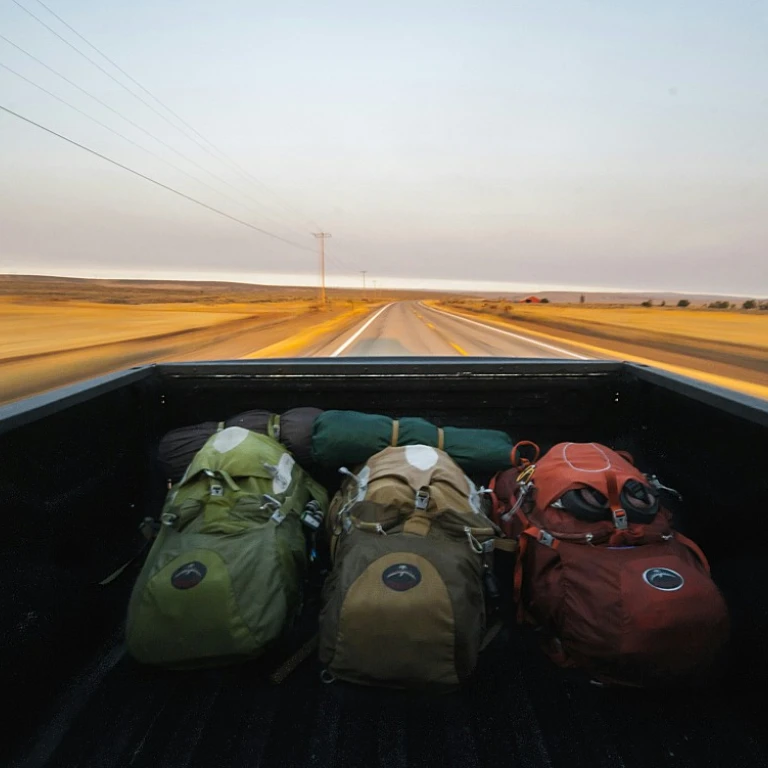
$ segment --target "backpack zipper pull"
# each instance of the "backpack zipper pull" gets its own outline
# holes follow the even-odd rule
[[[286,515],[282,513],[282,505],[280,501],[268,494],[264,494],[262,498],[264,501],[260,508],[261,510],[272,511],[271,519],[278,525],[282,523],[285,519]]]
[[[519,492],[514,504],[502,517],[501,519],[506,522],[510,520],[514,515],[522,506],[528,494],[533,487],[533,483],[529,481],[523,484],[519,488]]]
[[[416,492],[415,499],[415,509],[425,511],[428,507],[430,496],[428,489],[426,487],[422,487]]]
[[[359,478],[352,472],[347,468],[342,466],[338,469],[338,473],[345,476],[350,477],[355,483],[359,485]]]
[[[463,530],[466,534],[471,550],[477,554],[483,554],[485,550],[483,546],[472,534],[472,529],[468,526],[464,526]]]

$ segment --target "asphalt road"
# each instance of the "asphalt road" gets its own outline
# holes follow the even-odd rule
[[[387,305],[339,336],[305,351],[304,355],[316,357],[433,356],[462,356],[588,359],[583,353],[565,344],[548,344],[520,334],[495,328],[480,322],[451,315],[416,302],[403,301]]]

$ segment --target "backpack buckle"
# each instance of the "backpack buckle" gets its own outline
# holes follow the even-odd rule
[[[323,522],[324,516],[317,501],[311,499],[307,504],[301,515],[301,522],[312,531],[318,531]]]
[[[278,525],[285,519],[285,515],[281,512],[282,505],[280,501],[268,494],[263,494],[263,502],[260,508],[261,510],[272,511],[272,515],[271,517]]]
[[[421,488],[416,492],[415,501],[415,508],[418,510],[426,510],[429,504],[430,494],[426,488]]]
[[[160,527],[160,523],[153,518],[149,517],[145,517],[139,527],[141,534],[149,541],[153,540],[158,534]]]
[[[612,511],[613,516],[614,525],[617,530],[626,530],[628,527],[628,521],[626,511],[620,508]]]
[[[555,540],[554,536],[546,531],[542,530],[539,534],[538,541],[542,544],[549,547],[553,547]]]

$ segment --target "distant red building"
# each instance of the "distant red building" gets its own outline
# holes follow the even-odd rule
[[[538,297],[534,295],[533,295],[522,299],[520,299],[518,303],[541,303],[541,299]]]

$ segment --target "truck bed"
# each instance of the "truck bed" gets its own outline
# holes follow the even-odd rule
[[[768,711],[763,696],[768,680],[768,572],[762,526],[768,487],[768,404],[639,367],[609,362],[443,360],[381,361],[285,361],[175,365],[141,368],[0,409],[0,502],[5,513],[0,548],[0,617],[0,689],[16,715],[0,742],[0,764],[17,768],[233,766],[362,766],[376,768],[467,766],[583,766],[768,768]],[[596,440],[632,452],[640,464],[683,492],[685,503],[678,524],[705,549],[729,606],[733,629],[730,662],[719,685],[699,690],[651,691],[600,689],[580,674],[555,668],[538,650],[534,634],[505,616],[503,629],[482,654],[474,682],[453,695],[427,696],[320,682],[316,658],[312,656],[278,686],[267,677],[315,630],[317,605],[310,602],[298,635],[268,658],[244,666],[192,672],[166,672],[143,668],[126,656],[123,644],[124,611],[140,560],[107,588],[97,583],[138,551],[138,520],[158,511],[167,487],[157,468],[156,447],[165,430],[254,408],[285,409],[304,405],[423,417],[437,424],[502,428],[516,439],[535,439],[544,447],[560,440]]]
[[[320,682],[316,663],[310,659],[278,686],[264,680],[268,668],[258,663],[230,669],[175,673],[146,670],[126,657],[119,637],[77,678],[40,734],[25,766],[185,768],[189,766],[277,767],[336,766],[368,768],[434,768],[508,765],[535,768],[550,766],[652,768],[757,767],[768,765],[764,712],[722,690],[668,693],[610,690],[593,686],[584,678],[552,667],[539,653],[531,633],[507,625],[482,655],[476,679],[466,690],[443,696],[425,696]]]

